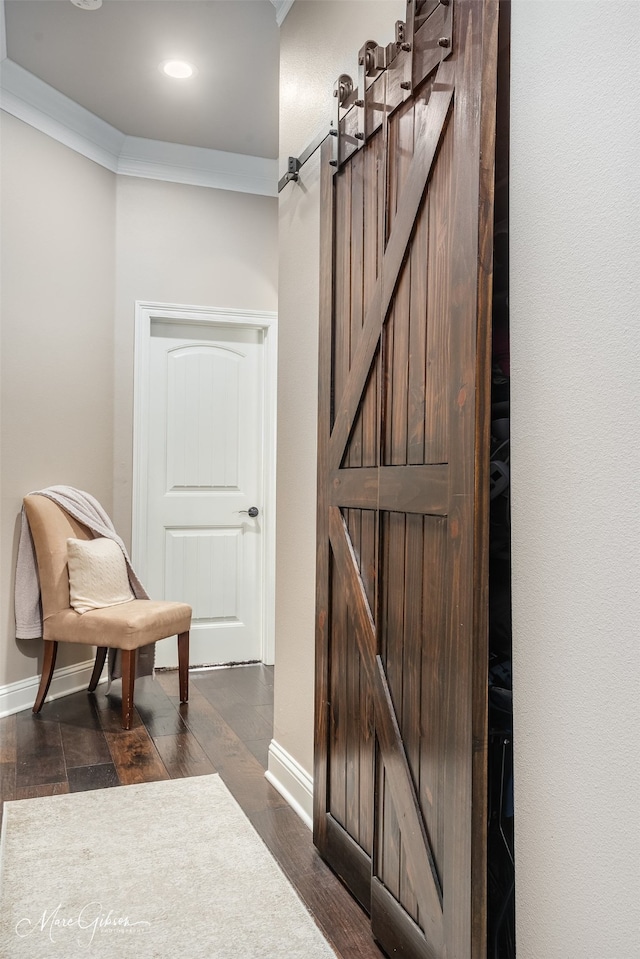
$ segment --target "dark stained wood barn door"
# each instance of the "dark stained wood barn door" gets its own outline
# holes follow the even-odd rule
[[[373,933],[390,956],[477,959],[486,954],[488,466],[490,391],[490,339],[497,22],[497,0],[410,0],[405,23],[397,24],[396,42],[383,49],[369,40],[360,51],[358,85],[343,75],[336,85],[334,135],[323,146],[319,437],[316,742],[314,836],[317,847],[370,913]]]

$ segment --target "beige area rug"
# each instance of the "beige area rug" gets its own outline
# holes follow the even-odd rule
[[[129,959],[336,959],[334,953],[281,870],[217,774],[213,775],[10,802],[5,805],[0,864],[0,956],[4,959]]]

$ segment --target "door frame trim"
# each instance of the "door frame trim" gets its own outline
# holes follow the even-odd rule
[[[132,561],[143,583],[148,572],[144,547],[147,536],[147,489],[145,480],[148,466],[148,422],[149,408],[148,395],[151,325],[153,320],[169,320],[176,324],[230,327],[262,331],[264,337],[265,383],[264,401],[263,488],[263,573],[264,579],[263,606],[262,661],[269,666],[275,663],[275,525],[277,357],[277,312],[183,305],[146,301],[135,301],[133,449],[132,538]]]

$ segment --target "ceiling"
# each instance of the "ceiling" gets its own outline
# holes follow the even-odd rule
[[[99,10],[80,9],[69,0],[5,0],[6,41],[8,58],[128,136],[132,136],[257,157],[276,158],[278,153],[278,85],[279,33],[274,4],[268,0],[104,0]],[[188,80],[171,80],[159,72],[159,63],[170,58],[186,59],[197,67],[197,76]]]

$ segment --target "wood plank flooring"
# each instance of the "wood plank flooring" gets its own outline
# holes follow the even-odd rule
[[[368,918],[319,856],[312,844],[311,832],[264,776],[272,733],[273,698],[273,668],[257,665],[191,673],[189,704],[179,704],[177,672],[162,672],[136,680],[134,720],[130,731],[121,730],[119,682],[108,697],[101,685],[93,696],[83,691],[45,705],[37,717],[29,710],[0,720],[0,808],[5,801],[138,783],[218,773],[264,841],[333,946],[339,959],[380,959],[383,955],[370,935]]]

